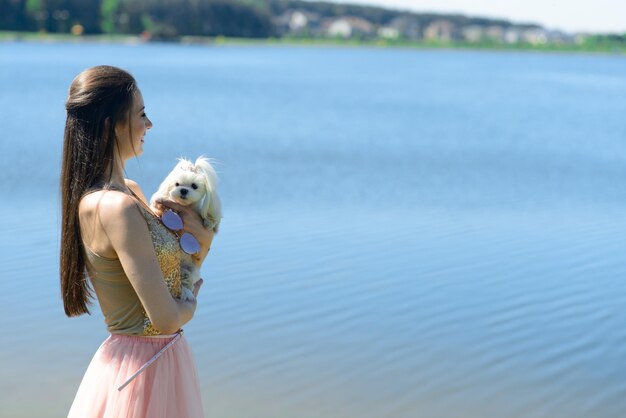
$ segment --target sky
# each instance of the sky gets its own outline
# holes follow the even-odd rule
[[[517,23],[537,23],[548,29],[558,29],[570,32],[626,33],[626,0],[477,0],[331,0],[340,3],[364,4],[422,12],[457,13],[473,16],[501,18]]]

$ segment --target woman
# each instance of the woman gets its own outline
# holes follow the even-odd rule
[[[72,82],[66,104],[67,112],[61,178],[62,210],[62,227],[60,265],[62,295],[66,314],[71,317],[89,313],[88,306],[95,292],[110,335],[96,352],[86,372],[69,413],[69,417],[151,417],[204,417],[193,357],[180,328],[194,316],[197,302],[180,300],[180,261],[183,256],[176,233],[165,228],[158,218],[165,206],[179,213],[184,223],[184,230],[197,238],[202,249],[193,256],[198,267],[207,255],[213,238],[212,230],[204,228],[200,215],[173,202],[163,201],[158,208],[150,208],[138,184],[123,177],[125,161],[143,152],[144,134],[153,126],[145,112],[142,94],[132,76],[123,70],[108,66],[98,66],[83,71]],[[202,283],[200,280],[193,291],[196,296]]]

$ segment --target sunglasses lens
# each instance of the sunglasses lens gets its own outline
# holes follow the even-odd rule
[[[182,220],[179,215],[175,212],[171,210],[166,210],[162,216],[162,221],[165,226],[171,230],[177,231],[183,228],[183,224]]]
[[[181,218],[177,213],[173,211],[168,209],[163,214],[161,219],[164,225],[171,230],[176,231],[180,231],[183,227],[183,222]],[[185,232],[180,237],[180,244],[181,248],[185,253],[190,254],[194,254],[200,251],[200,246],[197,240],[194,236],[189,233]]]
[[[185,232],[180,238],[180,245],[183,251],[189,254],[194,254],[200,251],[200,246],[197,240],[194,236],[189,233]]]

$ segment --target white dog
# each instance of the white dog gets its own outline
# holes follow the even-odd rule
[[[208,158],[200,157],[194,163],[181,157],[177,164],[161,184],[150,200],[151,205],[155,206],[156,200],[161,198],[174,201],[179,204],[193,208],[202,218],[205,227],[210,228],[217,233],[222,216],[221,211],[221,204],[217,192],[217,175]],[[199,279],[199,269],[189,260],[181,265],[183,287],[181,297],[186,300],[194,300],[192,291],[193,286]]]

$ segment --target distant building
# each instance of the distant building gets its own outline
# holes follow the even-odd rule
[[[326,35],[333,37],[340,37],[347,38],[359,36],[372,36],[375,32],[374,25],[365,19],[357,17],[343,17],[336,19],[331,19],[326,22]]]
[[[563,44],[582,43],[584,34],[573,35],[558,31],[548,31],[534,24],[511,24],[507,22],[496,22],[488,19],[474,20],[474,24],[457,26],[455,19],[442,16],[434,20],[426,20],[427,24],[424,28],[420,22],[430,18],[406,12],[399,12],[379,26],[361,17],[353,16],[337,16],[324,18],[318,13],[302,9],[288,9],[281,15],[272,20],[280,35],[311,37],[330,37],[371,39],[375,38],[417,40],[424,39],[432,41],[447,42],[455,40],[464,40],[469,43],[491,42],[506,44],[528,43],[534,45],[540,45],[548,43]]]
[[[291,14],[291,18],[290,18],[288,23],[290,30],[295,31],[297,31],[307,26],[308,20],[307,16],[302,12],[300,11],[295,11]]]
[[[570,34],[560,31],[556,30],[547,32],[547,37],[549,42],[559,44],[572,44],[576,42],[576,37]]]
[[[496,42],[503,42],[504,40],[505,35],[505,31],[502,27],[497,25],[492,25],[494,26],[489,26],[485,28],[484,34],[486,38]]]
[[[328,23],[327,34],[332,37],[339,37],[348,38],[352,36],[352,28],[347,19],[337,19]]]
[[[427,40],[431,40],[442,41],[446,42],[455,39],[456,30],[456,26],[451,22],[447,20],[442,19],[434,21],[425,28],[424,33],[424,38]]]
[[[533,28],[531,29],[527,29],[522,32],[521,37],[522,40],[533,45],[540,45],[548,43],[548,38],[547,34],[545,30],[540,28]]]
[[[410,40],[414,40],[421,39],[421,34],[419,22],[417,20],[414,16],[406,15],[401,15],[391,20],[386,27],[392,28],[397,30],[400,37]]]
[[[320,23],[320,19],[319,15],[311,12],[300,10],[288,10],[277,18],[274,22],[280,33],[287,34],[294,34],[294,35],[307,33],[312,34],[318,30]]]
[[[377,32],[380,37],[387,39],[396,39],[400,37],[400,31],[396,28],[388,26],[383,26],[385,27],[380,27]]]
[[[508,44],[516,44],[520,42],[522,38],[522,32],[519,28],[511,27],[506,30],[504,34],[504,42]]]
[[[480,42],[484,36],[484,30],[482,26],[474,25],[463,27],[462,32],[463,39],[469,42],[474,43]]]

